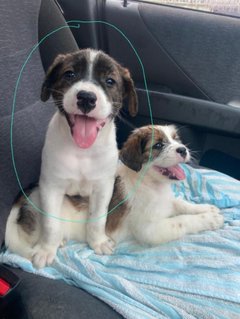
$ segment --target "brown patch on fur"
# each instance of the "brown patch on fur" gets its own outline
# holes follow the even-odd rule
[[[124,164],[130,168],[135,171],[139,171],[141,169],[143,160],[142,157],[142,144],[143,138],[144,137],[139,134],[135,134],[133,133],[124,144],[120,152],[120,159]]]
[[[160,153],[162,151],[153,147],[156,143],[161,143],[166,142],[166,137],[164,133],[158,129],[151,126],[146,126],[136,130],[132,133],[124,144],[120,152],[120,158],[123,163],[130,168],[136,171],[139,171],[144,163],[146,163],[150,160],[155,159]],[[154,132],[154,137],[153,135]],[[151,154],[151,159],[150,157]]]
[[[25,204],[22,206],[20,208],[17,219],[17,225],[18,223],[27,234],[31,234],[36,228],[36,224],[37,212],[35,212],[31,206],[25,201]]]
[[[26,202],[26,199],[24,195],[21,195],[18,199],[16,203],[17,206],[19,207],[23,206]]]
[[[119,225],[122,221],[124,216],[128,213],[129,209],[127,202],[126,200],[124,203],[123,203],[115,209],[112,213],[108,214],[107,218],[106,227],[106,233],[110,233],[116,230],[119,226]],[[123,192],[121,182],[122,184],[121,177],[117,176],[115,181],[113,195],[111,201],[109,205],[109,211],[110,211],[122,201],[125,197]]]
[[[105,92],[113,106],[113,111],[112,115],[115,116],[117,115],[122,106],[123,99],[127,97],[128,99],[128,109],[131,116],[135,116],[137,114],[138,106],[138,100],[133,81],[130,74],[128,70],[119,65],[116,61],[106,54],[100,51],[96,58],[93,68],[94,72],[93,77],[101,86]],[[110,86],[105,82],[109,77],[115,81],[114,85]]]
[[[13,204],[14,204],[20,207],[21,206],[26,203],[26,199],[22,191],[20,191],[15,198],[13,202]],[[26,196],[29,196],[34,189],[35,188],[39,185],[37,183],[34,183],[30,184],[25,190],[24,188],[24,192]]]
[[[160,155],[161,150],[157,149],[154,149],[154,145],[158,143],[166,143],[167,141],[165,134],[163,132],[156,128],[153,129],[151,125],[146,128],[148,130],[147,135],[147,142],[144,149],[143,159],[143,163],[146,163],[149,159],[151,153],[152,159],[154,159]],[[154,137],[153,135],[153,131],[154,129]]]
[[[30,184],[28,188],[24,190],[25,195],[24,195],[21,191],[17,196],[13,204],[20,208],[19,209],[19,210],[16,222],[17,222],[27,234],[31,234],[36,228],[36,212],[33,211],[33,207],[28,202],[25,196],[26,195],[27,196],[29,196],[37,185],[38,184]]]
[[[136,115],[138,111],[138,98],[135,89],[134,83],[131,77],[129,70],[121,67],[121,72],[124,83],[125,93],[123,98],[128,97],[128,107],[129,113],[132,117],[136,116]]]
[[[173,130],[171,133],[171,137],[175,140],[179,142],[181,142],[180,136],[179,136],[177,128],[173,125],[172,124]]]
[[[76,209],[77,210],[79,211],[84,210],[88,210],[89,202],[89,198],[87,197],[83,197],[79,195],[72,196],[66,195],[67,198]]]
[[[178,224],[179,228],[182,228],[183,224],[182,226],[182,223],[180,223]]]
[[[119,70],[121,67],[111,58],[107,55],[100,51],[95,60],[93,68],[93,77],[96,81],[102,88],[107,96],[109,101],[113,104],[112,115],[113,117],[117,115],[122,106],[123,98],[124,98],[123,93],[123,80]],[[114,80],[114,85],[107,85],[106,80],[110,78]]]
[[[128,96],[129,103],[129,107],[128,107],[130,115],[134,116],[137,114],[138,106],[138,100],[133,81],[128,70],[122,67],[113,59],[102,51],[99,51],[94,61],[93,70],[93,79],[94,83],[102,87],[113,107],[112,112],[112,117],[115,117],[118,113],[122,106],[123,99]],[[41,100],[45,102],[49,99],[50,95],[52,95],[61,114],[67,115],[63,107],[63,95],[74,83],[84,79],[90,81],[87,77],[88,66],[90,59],[90,49],[84,49],[76,52],[64,55],[62,54],[58,55],[47,72],[45,80],[42,86]],[[67,71],[72,71],[76,75],[71,79],[64,78],[64,73]],[[112,86],[107,84],[106,79],[111,78],[116,82]]]
[[[48,100],[51,94],[54,99],[56,104],[59,108],[60,112],[64,111],[63,110],[62,101],[64,92],[70,87],[71,87],[73,83],[79,81],[86,75],[87,67],[87,62],[89,58],[90,50],[80,50],[76,52],[70,53],[65,55],[61,54],[56,57],[53,63],[48,70],[46,76],[45,80],[42,86],[41,99],[44,102]],[[72,79],[66,80],[63,76],[66,71],[71,71],[75,72],[76,76]]]
[[[171,135],[174,140],[180,140],[180,138],[177,132],[178,131],[174,131]]]
[[[120,224],[123,219],[123,217],[127,214],[129,210],[128,206],[127,201],[123,203],[109,214],[108,213],[106,224],[106,232],[109,233],[115,231]],[[108,211],[110,211],[115,207],[125,198],[124,194],[122,190],[122,184],[121,177],[117,176],[115,180],[114,188],[112,198],[109,205]],[[87,197],[82,197],[78,195],[74,196],[72,196],[66,195],[66,196],[73,206],[79,211],[84,210],[88,210],[89,206],[89,198]]]
[[[37,212],[34,211],[34,209],[23,194],[22,195],[22,191],[17,197],[15,203],[19,208],[19,211],[16,222],[19,224],[26,233],[31,234],[36,228],[36,220]],[[24,190],[25,195],[29,196],[37,185],[30,185],[28,189]]]

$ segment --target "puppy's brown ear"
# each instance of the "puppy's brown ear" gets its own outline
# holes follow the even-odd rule
[[[57,56],[52,64],[47,71],[45,79],[42,85],[41,94],[41,99],[44,103],[46,101],[50,98],[51,92],[51,88],[54,82],[55,82],[57,78],[57,74],[66,56],[61,54]]]
[[[133,170],[137,172],[141,170],[143,162],[143,153],[146,145],[146,141],[145,137],[141,134],[135,132],[130,135],[130,136],[124,144],[120,152],[120,160],[127,166]]]
[[[136,116],[136,115],[138,111],[138,99],[135,88],[134,83],[131,77],[129,70],[125,68],[122,68],[122,76],[124,84],[124,98],[127,97],[128,99],[128,107],[129,113],[132,117]]]

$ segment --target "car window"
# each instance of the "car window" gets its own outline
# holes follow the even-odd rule
[[[227,15],[240,17],[240,5],[239,0],[143,0],[141,1],[168,5],[173,6],[190,9],[197,10],[214,13],[219,14],[223,14]]]

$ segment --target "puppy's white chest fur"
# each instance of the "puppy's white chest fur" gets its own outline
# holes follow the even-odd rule
[[[93,188],[93,184],[85,179],[81,179],[80,181],[72,180],[69,181],[69,184],[66,189],[66,194],[72,196],[80,194],[80,195],[84,197],[89,196],[91,195]]]
[[[161,185],[155,188],[150,188],[149,185],[145,185],[142,182],[141,186],[133,197],[131,207],[131,214],[129,215],[130,223],[131,227],[135,227],[137,220],[138,227],[140,224],[144,228],[150,223],[154,223],[159,222],[160,219],[169,217],[173,212],[173,206],[172,204],[173,196],[170,185]],[[141,198],[141,201],[138,199]]]
[[[74,188],[77,189],[85,189],[89,188],[89,181],[92,181],[113,176],[116,169],[118,153],[115,138],[115,125],[111,122],[106,125],[99,134],[99,137],[93,146],[89,149],[81,149],[74,144],[69,129],[63,129],[63,127],[67,125],[65,119],[58,113],[56,113],[49,126],[45,145],[43,151],[42,157],[44,164],[42,171],[43,176],[47,172],[51,172],[52,178],[61,179],[65,180],[70,190]]]

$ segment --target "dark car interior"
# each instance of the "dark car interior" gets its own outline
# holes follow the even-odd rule
[[[40,102],[40,91],[44,74],[57,54],[69,52],[88,47],[103,50],[129,69],[135,82],[139,100],[139,113],[134,119],[129,116],[126,109],[122,110],[117,122],[117,139],[120,148],[133,128],[151,123],[151,115],[154,124],[174,123],[178,126],[183,140],[193,152],[192,165],[211,168],[240,180],[240,41],[240,18],[221,14],[215,14],[141,1],[127,0],[33,0],[13,1],[0,4],[2,39],[0,65],[0,72],[2,92],[0,99],[2,107],[0,113],[0,239],[3,244],[6,221],[13,201],[19,190],[11,159],[10,134],[14,89],[22,66],[33,46],[45,39],[34,52],[22,75],[17,94],[13,133],[14,151],[15,159],[23,187],[38,181],[41,161],[41,152],[47,125],[54,111],[53,104]],[[13,294],[4,301],[0,294],[0,318],[122,318],[119,314],[97,298],[82,290],[64,283],[32,275],[21,270],[7,268],[20,279]],[[63,26],[62,30],[45,37],[51,32]],[[140,57],[145,73],[138,58],[132,46]],[[146,89],[148,89],[150,99],[149,103]],[[84,23],[84,21],[95,21],[95,23]]]

